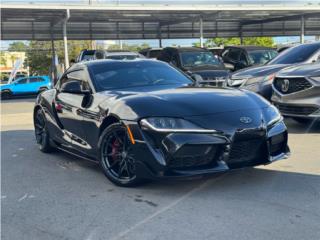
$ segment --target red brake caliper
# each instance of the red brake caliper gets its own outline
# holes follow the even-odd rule
[[[117,160],[119,157],[119,149],[120,145],[118,140],[116,139],[112,144],[112,150],[111,154],[112,156],[113,162],[117,161]]]

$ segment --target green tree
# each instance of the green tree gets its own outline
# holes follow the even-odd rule
[[[131,44],[123,43],[122,46],[122,50],[129,51],[137,52],[143,49],[151,47],[148,45],[150,44],[145,43],[139,44],[141,45],[137,44]],[[119,50],[121,49],[119,44],[115,44],[110,46],[109,45],[108,50]]]
[[[240,45],[241,43],[240,38],[236,37],[231,37],[233,38],[215,38],[207,39],[204,44],[206,47],[219,46]],[[255,45],[259,46],[272,47],[275,45],[274,41],[272,37],[244,37],[243,40],[243,45]],[[198,43],[194,43],[194,46],[199,46],[201,45],[197,42]]]
[[[13,43],[9,44],[8,50],[11,51],[26,51],[28,47],[29,46],[24,43],[25,42],[18,41],[14,41],[16,42],[11,42]]]

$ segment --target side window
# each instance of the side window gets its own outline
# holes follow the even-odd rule
[[[224,50],[222,54],[220,55],[223,57],[229,56],[228,55],[230,51],[229,47],[228,49]]]
[[[37,77],[35,78],[31,78],[30,77],[29,82],[32,83],[40,82],[45,81],[41,78]]]
[[[59,86],[61,90],[63,86],[63,85],[68,82],[71,81],[79,81],[82,88],[82,90],[91,90],[90,87],[89,83],[88,83],[86,78],[85,71],[83,70],[78,70],[70,72],[65,75],[60,79],[60,83]]]
[[[247,65],[248,63],[247,58],[244,52],[241,52],[239,61],[244,64]]]
[[[24,78],[20,80],[16,83],[19,84],[27,84],[29,82],[28,79],[29,78]]]
[[[171,62],[174,66],[178,66],[179,64],[178,53],[176,53],[172,55]]]
[[[229,59],[230,57],[230,59],[235,61],[239,61],[239,59],[241,51],[240,49],[230,49],[228,56]]]

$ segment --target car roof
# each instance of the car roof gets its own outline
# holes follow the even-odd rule
[[[102,59],[89,61],[77,63],[72,66],[72,68],[76,68],[75,69],[82,65],[90,67],[93,66],[97,65],[101,65],[111,63],[109,64],[116,63],[120,63],[118,64],[125,63],[129,63],[146,62],[154,63],[156,62],[160,64],[162,63],[165,64],[164,62],[152,59],[151,59],[135,58],[137,59],[129,60],[120,60],[106,59]]]
[[[232,48],[237,48],[249,51],[258,50],[273,50],[277,51],[274,48],[262,46],[248,45],[238,45],[234,46],[226,46],[225,49]]]

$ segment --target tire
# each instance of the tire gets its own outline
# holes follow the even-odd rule
[[[128,136],[127,129],[122,124],[118,123],[114,123],[106,128],[101,135],[99,139],[99,161],[103,172],[108,179],[116,185],[123,187],[132,187],[136,186],[144,181],[136,175],[135,162],[135,158],[130,154],[131,150],[131,143]]]
[[[312,120],[311,119],[303,118],[297,118],[293,117],[293,119],[297,122],[301,124],[308,124],[312,122]]]
[[[48,153],[52,152],[55,148],[52,146],[50,137],[47,126],[46,120],[43,112],[42,109],[38,109],[35,115],[34,120],[34,124],[36,141],[39,147],[40,151],[45,152],[43,153]]]
[[[12,97],[12,93],[9,91],[4,91],[2,92],[1,93],[1,99],[10,99]]]

